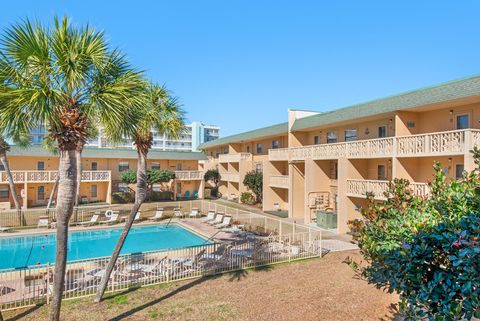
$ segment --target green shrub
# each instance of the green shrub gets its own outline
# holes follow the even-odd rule
[[[120,204],[133,203],[135,197],[133,193],[123,192],[114,192],[116,193],[112,193],[112,204]]]
[[[435,179],[430,185],[432,194],[426,198],[415,196],[409,188],[407,180],[395,180],[386,194],[387,200],[383,202],[374,201],[372,194],[367,195],[367,207],[362,210],[362,219],[349,222],[355,238],[358,242],[363,256],[370,265],[362,267],[355,262],[350,261],[351,265],[365,278],[379,288],[398,293],[400,298],[400,310],[407,320],[452,320],[469,319],[480,316],[480,173],[477,169],[470,173],[465,173],[463,180],[449,180],[439,164],[435,164]],[[479,152],[475,148],[474,154],[477,165]]]
[[[243,192],[241,195],[240,201],[245,204],[252,205],[256,203],[254,195],[250,192]]]
[[[255,197],[256,201],[260,202],[262,201],[263,189],[263,175],[261,172],[253,171],[249,171],[245,176],[243,182],[244,185],[255,194]]]

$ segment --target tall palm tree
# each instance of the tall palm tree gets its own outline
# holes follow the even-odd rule
[[[112,272],[121,250],[132,226],[136,215],[146,197],[147,191],[147,155],[152,146],[153,137],[152,128],[156,130],[160,133],[166,133],[171,137],[178,137],[180,133],[184,130],[184,113],[178,103],[176,98],[171,97],[166,88],[155,84],[150,84],[147,89],[147,97],[146,104],[141,108],[136,110],[140,113],[140,117],[137,128],[131,135],[137,150],[137,186],[134,203],[124,228],[120,236],[99,287],[95,298],[95,302],[100,302],[105,291]]]
[[[65,16],[61,21],[55,17],[53,27],[47,27],[37,22],[23,21],[7,29],[0,40],[0,128],[13,135],[21,130],[30,131],[33,127],[44,126],[49,130],[49,135],[57,143],[60,155],[58,188],[56,210],[57,227],[56,258],[54,277],[54,287],[50,310],[50,320],[59,320],[62,296],[64,287],[67,255],[68,226],[72,213],[75,197],[77,162],[74,151],[86,142],[88,129],[94,123],[100,123],[109,139],[118,140],[127,132],[133,130],[136,121],[135,114],[131,112],[133,106],[140,104],[144,87],[140,72],[134,70],[119,51],[110,49],[102,32],[98,32],[88,26],[73,26]]]

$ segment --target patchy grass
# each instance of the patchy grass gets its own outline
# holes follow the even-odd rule
[[[254,269],[232,273],[214,277],[189,280],[175,283],[146,287],[109,295],[100,304],[93,303],[93,297],[67,301],[62,306],[62,320],[69,321],[169,320],[190,321],[211,320],[259,320],[327,320],[331,321],[340,320],[391,320],[396,312],[390,306],[397,301],[396,296],[386,294],[363,281],[356,278],[351,268],[342,261],[348,256],[358,260],[358,251],[330,253],[323,258],[275,266],[271,268]],[[27,309],[4,313],[6,320],[20,320],[41,321],[48,320],[48,306],[44,306],[31,310]]]

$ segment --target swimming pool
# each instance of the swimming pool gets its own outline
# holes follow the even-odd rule
[[[0,269],[15,268],[55,262],[55,251],[56,233],[51,233],[0,238]],[[205,239],[176,224],[167,225],[133,226],[120,253],[125,254],[172,248],[179,248],[204,244],[209,242]],[[110,256],[122,231],[121,227],[117,228],[75,231],[69,233],[68,256],[68,261],[99,257]]]

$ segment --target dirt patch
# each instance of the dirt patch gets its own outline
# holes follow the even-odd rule
[[[378,290],[364,281],[356,279],[352,270],[342,262],[347,256],[359,259],[358,251],[330,253],[323,258],[280,265],[271,268],[243,271],[212,278],[195,279],[167,285],[152,286],[112,296],[98,304],[92,303],[92,298],[88,298],[65,302],[62,309],[63,320],[69,321],[112,320],[265,320],[343,320],[391,320],[394,316],[390,305],[396,302],[397,297]],[[6,319],[20,320],[15,317],[20,315],[22,320],[47,321],[47,307],[43,306],[32,311],[22,310],[5,313]]]

